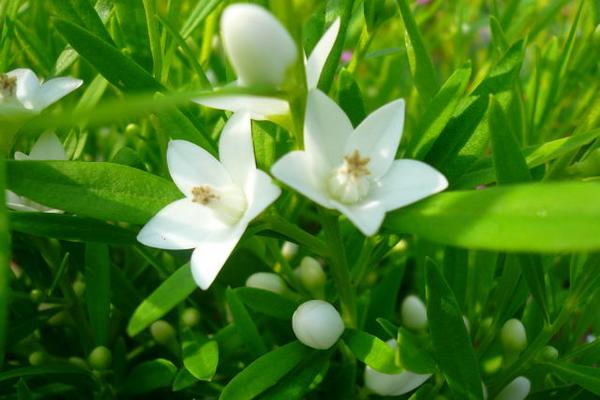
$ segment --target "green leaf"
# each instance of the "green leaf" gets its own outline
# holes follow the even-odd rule
[[[93,336],[96,346],[108,344],[109,321],[110,307],[110,263],[108,247],[105,244],[87,243],[85,253],[85,266],[84,273],[86,284],[85,298]]]
[[[481,380],[478,370],[478,365],[469,336],[466,330],[461,311],[454,295],[438,268],[429,258],[426,263],[426,277],[427,311],[430,334],[436,359],[439,367],[445,378],[454,397],[462,399],[483,399]]]
[[[121,394],[135,395],[147,393],[160,388],[169,387],[174,379],[177,371],[175,365],[168,360],[159,358],[157,359],[137,364],[126,378],[123,385],[120,389]]]
[[[315,352],[297,341],[294,341],[276,349],[260,357],[239,373],[229,382],[222,392],[218,400],[247,400],[254,399],[266,390],[276,384],[299,364],[303,360]]]
[[[144,6],[142,1],[132,2],[128,0],[112,0],[114,5],[114,11],[122,34],[121,39],[135,61],[147,70],[151,71],[153,62],[150,47],[149,33],[147,27]]]
[[[186,299],[197,287],[192,275],[189,263],[182,266],[166,280],[139,305],[133,314],[127,326],[127,332],[129,336],[134,336],[143,330],[152,323],[160,318],[177,305]]]
[[[9,324],[8,319],[10,288],[10,283],[12,276],[10,265],[11,261],[11,254],[9,226],[9,222],[7,213],[5,196],[6,182],[5,161],[4,157],[0,157],[0,250],[0,365],[4,365],[4,358],[7,335]]]
[[[551,368],[555,374],[567,382],[572,382],[595,394],[595,395],[600,396],[600,370],[596,367],[592,367],[575,364],[562,361],[554,361],[554,362],[544,364]]]
[[[338,102],[341,107],[349,118],[355,127],[366,117],[366,113],[363,98],[358,85],[353,75],[347,69],[343,68],[339,73],[338,94]]]
[[[405,267],[405,263],[399,263],[395,265],[383,275],[381,280],[371,291],[366,320],[366,330],[377,334],[377,331],[372,331],[376,326],[376,320],[379,318],[392,318],[395,312],[398,296],[404,275]],[[395,332],[391,337],[396,337]]]
[[[400,373],[402,370],[395,362],[397,352],[380,339],[363,331],[347,329],[343,336],[345,342],[357,358],[375,370],[380,372],[389,374]]]
[[[549,253],[600,250],[600,204],[589,199],[600,198],[600,185],[596,183],[561,182],[556,183],[514,185],[474,191],[459,191],[440,194],[418,203],[389,214],[385,224],[390,230],[400,233],[410,233],[418,235],[425,239],[449,245],[479,249],[514,251],[545,252]]]
[[[174,392],[183,390],[199,382],[186,368],[181,368],[178,372],[173,381],[172,385],[172,389]]]
[[[548,309],[546,289],[546,282],[544,269],[541,258],[537,255],[527,254],[521,254],[518,258],[521,265],[522,273],[526,281],[532,296],[536,302],[537,302],[541,309],[547,322],[550,322],[550,314]]]
[[[415,85],[421,96],[427,103],[438,91],[439,85],[436,71],[430,57],[409,6],[407,0],[396,0],[404,23],[405,33],[405,42],[411,71]]]
[[[212,380],[217,368],[219,360],[219,348],[217,342],[213,340],[207,340],[203,337],[199,335],[195,335],[191,330],[185,329],[182,333],[182,353],[184,366],[197,380],[208,381]]]
[[[8,186],[10,190],[42,204],[76,214],[104,220],[114,220],[141,224],[145,223],[161,209],[168,204],[183,196],[172,182],[146,172],[123,165],[99,162],[53,161],[7,161]]]
[[[244,304],[256,311],[267,315],[287,321],[291,320],[292,316],[298,305],[297,303],[287,298],[273,292],[266,290],[248,287],[241,287],[234,289],[235,293]],[[272,306],[276,303],[276,307]]]
[[[402,367],[412,372],[423,374],[434,373],[436,369],[436,364],[431,349],[425,347],[423,340],[402,327],[398,329],[397,339],[399,356],[400,363]]]
[[[263,121],[253,121],[252,126],[252,132],[253,142],[257,167],[263,170],[268,171],[275,161],[276,155],[276,128],[267,122]]]
[[[181,37],[185,39],[201,24],[204,20],[223,0],[208,0],[198,2],[192,11],[191,11],[180,32]]]
[[[93,387],[97,385],[97,380],[90,370],[67,364],[55,364],[57,365],[37,366],[31,366],[6,370],[0,372],[0,382],[17,378],[30,377],[47,377],[51,375],[52,379],[59,380],[65,377],[76,377],[80,383],[83,383],[87,386]]]
[[[114,44],[114,43],[109,33],[105,27],[100,17],[90,2],[86,1],[70,0],[59,0],[48,3],[55,15],[74,24],[86,29],[91,33],[95,35],[99,38],[110,44]]]
[[[266,346],[255,324],[244,305],[232,289],[228,288],[226,292],[227,303],[229,307],[233,320],[235,326],[239,334],[247,345],[249,351],[258,357],[267,352]]]

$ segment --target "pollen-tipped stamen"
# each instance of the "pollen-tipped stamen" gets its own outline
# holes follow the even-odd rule
[[[370,172],[367,167],[370,160],[369,156],[362,158],[358,150],[354,150],[351,154],[345,156],[342,165],[335,170],[329,179],[328,184],[328,188],[332,196],[343,203],[350,204],[355,203],[363,199],[368,194],[370,186],[370,180],[369,178]]]

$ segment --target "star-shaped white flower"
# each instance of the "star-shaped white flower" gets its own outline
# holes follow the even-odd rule
[[[219,143],[220,162],[199,146],[183,140],[174,140],[169,143],[167,154],[167,161],[170,174],[176,185],[185,197],[166,206],[155,215],[142,229],[137,236],[138,241],[148,246],[166,249],[195,249],[192,255],[191,262],[193,277],[200,288],[206,289],[210,286],[245,231],[249,223],[276,199],[280,193],[280,189],[266,173],[256,168],[251,132],[250,116],[246,113],[236,113],[229,120],[223,129]]]
[[[60,77],[51,79],[45,82],[41,82],[32,70],[20,68],[11,71],[5,74],[0,74],[0,113],[9,113],[17,111],[24,111],[34,113],[38,113],[47,107],[81,86],[84,81],[69,77]]]
[[[287,73],[296,61],[298,54],[296,44],[288,32],[275,17],[262,7],[252,4],[232,4],[225,9],[221,18],[221,35],[225,51],[239,79],[234,84],[239,87],[246,87],[250,86],[280,88],[284,85]],[[285,99],[245,94],[224,94],[207,96],[194,101],[209,107],[233,111],[247,110],[255,120],[263,120],[289,113],[289,104]],[[309,89],[316,88],[323,68],[339,32],[340,22],[338,18],[329,28],[316,45],[305,63],[307,85]]]
[[[29,155],[17,151],[14,155],[15,160],[68,160],[63,146],[58,137],[53,132],[46,132],[40,136],[33,146]],[[49,208],[26,198],[18,195],[11,191],[6,190],[6,205],[13,210],[34,212],[38,211],[55,213],[61,211],[55,209]]]
[[[444,176],[432,167],[420,161],[407,159],[395,160],[395,156],[402,134],[404,118],[404,103],[402,99],[387,104],[370,114],[355,130],[341,108],[327,96],[318,90],[312,90],[308,96],[304,128],[304,151],[291,151],[272,166],[272,175],[325,208],[336,209],[345,215],[367,236],[375,234],[383,221],[386,212],[412,203],[445,189],[448,184]]]

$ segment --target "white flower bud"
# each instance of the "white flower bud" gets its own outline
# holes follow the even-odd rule
[[[344,324],[339,313],[331,304],[321,300],[310,300],[300,305],[293,314],[292,321],[292,325],[294,333],[300,342],[307,346],[315,349],[324,350],[329,348],[335,344],[344,331]]]
[[[526,398],[529,393],[531,388],[531,384],[529,380],[523,376],[519,376],[510,383],[496,396],[495,400],[522,400]]]
[[[307,256],[302,259],[299,267],[297,268],[295,272],[303,286],[314,296],[319,298],[324,297],[324,288],[326,280],[326,276],[319,262],[311,257]]]
[[[278,275],[274,273],[264,272],[258,272],[249,276],[246,281],[245,286],[270,291],[278,294],[282,294],[287,291],[287,287],[285,281]]]
[[[517,354],[524,350],[527,346],[527,339],[525,327],[519,319],[510,319],[504,323],[501,329],[500,336],[501,342],[505,352],[511,354]]]
[[[221,32],[224,48],[230,61],[238,76],[240,85],[281,86],[285,80],[286,73],[295,62],[297,58],[297,47],[291,36],[276,18],[262,7],[251,4],[234,4],[227,7],[224,11],[221,18]]]
[[[294,258],[298,251],[299,246],[295,243],[287,241],[285,241],[282,246],[281,250],[282,254],[286,260],[290,260]]]
[[[404,300],[401,306],[401,311],[402,321],[405,326],[411,329],[418,330],[424,330],[427,326],[427,314],[425,304],[420,299],[420,298],[414,295],[409,295]]]

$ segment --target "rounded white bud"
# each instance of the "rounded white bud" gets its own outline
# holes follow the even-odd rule
[[[221,35],[225,51],[238,76],[240,85],[275,86],[280,86],[285,82],[286,73],[295,62],[297,58],[297,46],[288,32],[276,18],[265,9],[257,5],[237,3],[226,7],[221,16]]]
[[[414,295],[409,295],[402,301],[401,310],[402,321],[405,326],[411,329],[418,330],[424,330],[427,326],[427,314],[425,305],[420,298]]]
[[[248,277],[245,284],[248,288],[249,287],[266,290],[279,294],[284,294],[287,290],[287,286],[283,279],[278,275],[274,273],[264,272],[256,272]]]
[[[285,241],[282,246],[281,251],[281,252],[285,259],[289,261],[290,260],[294,258],[298,251],[299,246],[295,243],[287,241]]]
[[[505,322],[501,329],[500,337],[503,348],[506,353],[513,354],[518,354],[527,347],[527,337],[525,328],[521,321],[513,318]]]
[[[321,300],[310,300],[300,305],[293,314],[292,321],[292,325],[294,333],[300,342],[307,346],[315,349],[324,350],[329,348],[335,344],[344,331],[344,324],[340,315],[336,309],[329,303]]]
[[[295,272],[303,286],[314,296],[319,298],[324,297],[324,289],[326,280],[326,276],[320,263],[312,257],[306,256],[302,260]]]
[[[529,393],[531,388],[531,384],[529,380],[525,377],[519,376],[510,383],[496,396],[495,400],[522,400],[526,398]]]

